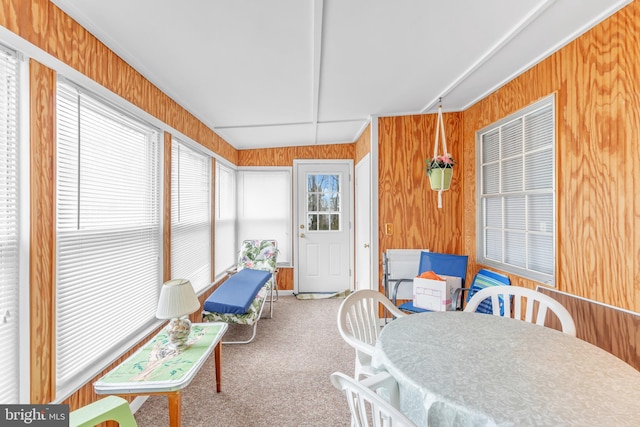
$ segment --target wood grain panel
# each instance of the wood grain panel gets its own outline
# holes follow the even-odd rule
[[[277,276],[277,285],[279,290],[290,291],[294,290],[294,268],[279,268]]]
[[[640,371],[640,314],[624,310],[566,293],[543,287],[538,287],[538,291],[558,300],[571,314],[576,325],[576,336],[611,353]],[[558,319],[553,322],[546,322],[545,326],[561,330]]]
[[[355,155],[354,164],[358,164],[371,150],[371,124],[369,124],[362,133],[355,143]]]
[[[381,269],[382,254],[385,250],[395,248],[427,248],[433,251],[458,254],[463,253],[462,207],[464,179],[465,160],[462,155],[462,113],[448,113],[443,115],[448,150],[457,162],[450,190],[443,192],[443,209],[438,209],[437,192],[430,189],[430,185],[425,170],[425,160],[433,155],[437,114],[396,117],[387,117],[379,118],[378,165],[379,241],[378,263]],[[386,223],[393,225],[393,234],[389,235],[385,234]]]
[[[238,151],[238,166],[292,166],[295,159],[354,159],[355,151],[355,143],[348,143],[346,144],[322,145],[303,146],[242,150]]]
[[[169,132],[164,132],[164,166],[163,170],[164,176],[163,201],[163,283],[171,279],[171,218],[172,210],[171,199],[172,177],[172,136]]]
[[[465,252],[474,255],[470,260],[472,273],[483,266],[475,265],[475,131],[480,129],[552,93],[556,93],[557,141],[557,289],[586,298],[635,311],[640,311],[640,226],[640,202],[637,196],[640,177],[640,87],[640,2],[636,1],[464,112],[464,159],[466,163],[464,201]],[[535,289],[537,283],[514,276],[514,283]]]
[[[52,70],[31,59],[30,64],[30,120],[31,124],[30,139],[30,266],[29,270],[30,282],[30,354],[31,402],[42,404],[52,401],[55,396],[55,378],[53,374],[55,363],[55,327],[54,318],[55,294],[54,290],[55,266],[55,157],[56,153],[55,138],[55,97],[56,76]]]

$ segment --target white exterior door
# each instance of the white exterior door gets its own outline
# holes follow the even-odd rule
[[[370,173],[371,169],[370,158],[369,154],[356,165],[355,182],[355,213],[356,219],[355,224],[356,232],[355,237],[356,241],[355,250],[355,269],[356,273],[355,278],[355,284],[356,290],[361,289],[374,289],[371,278],[372,253],[371,252],[371,180]]]
[[[335,161],[294,161],[296,173],[296,221],[295,225],[297,249],[296,276],[296,288],[299,293],[339,292],[352,288],[353,243],[352,218],[352,187],[351,173],[353,166],[352,161],[339,160]]]

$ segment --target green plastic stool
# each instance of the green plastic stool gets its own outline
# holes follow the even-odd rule
[[[118,422],[121,427],[137,427],[136,421],[131,411],[128,401],[123,398],[116,396],[109,396],[78,409],[71,412],[69,417],[70,419],[70,427],[93,427],[106,421],[112,420]]]

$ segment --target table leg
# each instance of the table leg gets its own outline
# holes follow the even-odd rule
[[[216,390],[218,393],[222,391],[222,380],[221,376],[222,372],[221,356],[222,352],[222,343],[223,342],[219,341],[214,350],[215,366],[216,388]]]
[[[181,390],[176,391],[168,394],[169,422],[170,427],[181,427]]]

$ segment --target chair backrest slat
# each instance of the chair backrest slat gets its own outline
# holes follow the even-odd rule
[[[463,311],[470,312],[474,312],[485,299],[490,298],[492,302],[494,315],[500,315],[499,310],[496,310],[498,298],[502,296],[504,303],[504,317],[511,317],[544,326],[547,311],[551,311],[557,316],[561,323],[563,332],[575,336],[575,324],[571,315],[559,302],[546,295],[531,289],[514,286],[490,286],[479,291],[470,299]],[[522,299],[526,299],[526,305],[524,305],[524,313]],[[513,311],[511,301],[513,298]]]

